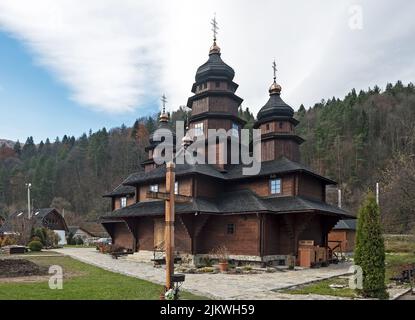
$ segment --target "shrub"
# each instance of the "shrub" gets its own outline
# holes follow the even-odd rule
[[[43,247],[42,243],[39,241],[31,241],[28,245],[28,246],[30,250],[30,251],[37,252],[41,251]]]
[[[75,244],[74,235],[72,232],[70,232],[67,237],[67,244],[69,245],[73,245]]]
[[[373,193],[368,193],[365,201],[359,210],[358,216],[356,240],[356,248],[354,258],[355,264],[361,267],[363,271],[363,288],[360,292],[366,297],[384,299],[388,297],[385,285],[385,249],[384,242],[381,231],[379,206],[377,204]]]
[[[41,239],[39,237],[35,236],[30,240],[32,241],[36,241],[41,242]]]
[[[83,245],[84,243],[83,239],[80,237],[76,237],[75,241],[76,245]]]
[[[11,245],[16,244],[16,243],[15,239],[12,238],[8,236],[6,236],[1,240],[0,238],[0,247],[8,246]]]
[[[60,238],[60,237],[57,233],[52,230],[47,230],[46,233],[46,246],[50,248],[58,247],[57,246],[59,242]]]

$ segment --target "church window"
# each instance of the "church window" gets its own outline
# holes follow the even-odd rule
[[[234,234],[235,232],[235,224],[227,224],[227,234]]]
[[[123,208],[127,206],[127,199],[126,197],[122,197],[121,199],[120,197],[120,207]]]
[[[283,127],[283,122],[279,122],[279,128],[282,129]]]
[[[280,194],[281,192],[281,179],[271,179],[270,182],[270,193],[273,194]]]
[[[199,122],[201,123],[196,123],[194,127],[194,134],[195,136],[199,136],[203,135],[203,122]]]
[[[270,127],[270,125],[268,124],[266,124],[266,130],[269,131]]]
[[[216,88],[219,88],[220,87],[220,83],[221,82],[217,81],[215,83]]]
[[[174,185],[174,194],[178,195],[179,193],[179,185],[177,180]]]
[[[158,184],[154,184],[156,185],[150,185],[150,191],[154,192],[158,192],[159,191],[159,187]]]

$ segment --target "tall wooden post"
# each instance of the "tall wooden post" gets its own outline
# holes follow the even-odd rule
[[[166,193],[168,194],[168,198],[165,202],[165,238],[166,266],[166,290],[171,289],[173,285],[171,280],[174,273],[174,236],[175,206],[175,196],[174,192],[175,178],[175,165],[172,161],[166,164]]]

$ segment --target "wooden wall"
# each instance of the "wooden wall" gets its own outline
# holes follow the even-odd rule
[[[113,210],[116,210],[121,208],[121,198],[123,197],[113,197]],[[136,202],[135,200],[135,196],[128,196],[127,199],[127,206],[134,204]]]
[[[247,189],[251,190],[259,196],[262,197],[270,195],[270,177],[266,176],[267,177],[261,177],[256,179],[252,179],[245,181],[232,182],[227,186],[227,190],[231,191]],[[282,190],[281,196],[291,196],[295,195],[295,175],[290,174],[288,175],[280,176],[281,180],[281,192]]]
[[[318,179],[308,175],[303,174],[299,174],[298,183],[299,181],[298,190],[298,195],[316,199],[321,201],[325,201],[325,185],[319,180]]]
[[[221,245],[226,245],[230,253],[236,255],[259,255],[259,245],[260,241],[259,234],[259,218],[255,215],[233,215],[229,216],[215,216],[208,220],[197,238],[202,239],[197,242],[197,253],[204,254],[209,254],[215,248]],[[235,234],[227,234],[227,224],[235,224]]]
[[[129,249],[133,249],[133,237],[126,224],[124,223],[114,223],[113,226],[112,236],[113,244]]]
[[[355,238],[356,234],[355,230],[331,230],[328,236],[329,241],[341,241],[341,251],[344,252],[350,252],[354,251],[355,243]],[[329,243],[330,248],[334,248],[337,244],[338,243],[330,242]],[[339,251],[338,249],[335,251]]]

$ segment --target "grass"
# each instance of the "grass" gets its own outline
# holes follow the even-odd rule
[[[407,253],[405,252],[401,253],[397,252],[399,253],[387,253],[386,256],[386,266],[385,279],[386,283],[390,283],[390,278],[397,275],[401,273],[401,267],[408,264],[415,264],[415,253]]]
[[[66,256],[47,257],[39,255],[35,257],[27,257],[27,259],[43,266],[60,265],[63,269],[64,275],[63,290],[53,290],[49,288],[47,280],[27,283],[15,282],[0,283],[0,300],[30,299],[49,300],[70,300],[74,299],[89,300],[99,300],[103,299],[118,300],[157,300],[162,290],[162,286],[143,280],[126,276],[101,269],[81,262]],[[181,299],[201,300],[206,298],[182,291],[181,294]]]
[[[289,289],[280,290],[279,292],[301,295],[313,294],[322,295],[334,296],[341,297],[353,298],[358,297],[353,289],[348,288],[348,279],[338,277],[315,282],[310,284]],[[332,288],[329,286],[333,284],[340,285],[344,285],[347,287],[341,288]]]
[[[410,253],[415,254],[415,236],[394,236],[388,235],[390,236],[385,236],[385,251],[388,253]]]
[[[385,265],[385,281],[387,285],[392,281],[389,279],[401,273],[401,267],[407,264],[415,264],[415,241],[414,237],[402,236],[393,236],[391,237],[385,237],[385,246],[386,250]],[[292,294],[300,294],[304,295],[309,294],[326,295],[352,298],[357,296],[354,290],[348,288],[334,289],[329,287],[332,284],[348,285],[348,279],[338,277],[312,283],[310,284],[293,288],[282,290],[279,291],[282,292]]]

